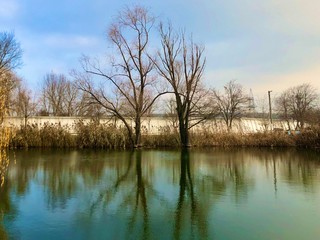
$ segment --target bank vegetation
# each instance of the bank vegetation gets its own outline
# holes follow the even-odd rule
[[[80,120],[76,124],[76,133],[71,134],[67,128],[60,125],[47,123],[40,127],[36,124],[24,126],[12,130],[13,134],[10,135],[9,148],[88,148],[111,149],[125,149],[132,148],[132,144],[125,128],[116,126],[112,124],[108,124],[93,120],[86,124]],[[230,131],[220,132],[209,132],[205,129],[190,133],[190,147],[287,147],[320,148],[320,127],[313,127],[298,131],[271,131],[267,130],[263,132],[254,133],[234,132]],[[145,148],[176,148],[181,146],[178,131],[173,131],[168,127],[162,127],[157,135],[153,134],[142,134],[141,145]]]

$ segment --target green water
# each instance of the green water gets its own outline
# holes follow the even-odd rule
[[[259,149],[218,149],[214,150],[192,150],[188,152],[155,150],[131,151],[45,151],[35,150],[10,152],[10,164],[6,174],[5,182],[0,191],[0,239],[190,239],[290,239],[319,240],[320,232],[320,154],[312,151]]]

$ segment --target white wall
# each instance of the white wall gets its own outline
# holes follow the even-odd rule
[[[267,120],[256,118],[243,118],[238,120],[234,120],[233,127],[233,131],[238,132],[250,133],[251,132],[259,132],[264,131],[269,129],[280,128],[286,130],[288,129],[286,122],[278,120],[274,120],[272,127]],[[30,117],[27,122],[30,124],[35,124],[41,127],[45,124],[61,125],[67,129],[72,133],[75,133],[75,123],[81,120],[85,122],[85,123],[90,121],[90,118],[74,117]],[[166,117],[146,117],[142,119],[142,130],[143,134],[155,134],[164,133],[174,129],[173,125],[172,118]],[[203,130],[211,132],[215,132],[226,131],[226,127],[222,119],[214,119],[201,123],[191,130],[196,131]],[[19,127],[24,125],[24,118],[18,117],[8,117],[4,119],[4,125],[8,127]],[[99,122],[106,124],[114,124],[116,119],[112,118],[102,118]],[[117,126],[122,125],[120,120],[116,121]],[[294,125],[295,124],[291,123],[291,129],[294,129]],[[131,121],[132,126],[135,125]]]

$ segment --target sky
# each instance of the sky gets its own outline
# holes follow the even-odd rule
[[[188,33],[192,33],[195,41],[205,46],[206,66],[204,77],[204,81],[208,87],[219,89],[230,80],[234,80],[243,85],[246,90],[252,89],[253,95],[265,98],[270,89],[275,95],[289,87],[308,82],[320,92],[320,0],[240,0],[139,0],[53,0],[0,0],[0,31],[13,31],[23,50],[23,65],[17,71],[31,89],[37,90],[46,74],[51,72],[62,73],[68,75],[71,69],[81,69],[79,59],[84,54],[90,56],[106,56],[110,47],[106,34],[108,28],[120,10],[126,6],[139,5],[146,7],[160,20],[166,21],[170,20],[176,28],[183,28]]]

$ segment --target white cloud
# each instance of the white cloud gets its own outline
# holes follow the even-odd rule
[[[0,20],[1,18],[6,19],[11,19],[15,17],[18,13],[19,9],[19,7],[18,3],[14,0],[0,0]]]
[[[320,83],[319,79],[320,73],[320,17],[319,13],[320,1],[316,0],[303,1],[295,0],[282,0],[258,1],[244,0],[240,2],[235,0],[230,0],[220,4],[214,1],[208,4],[207,8],[213,11],[214,7],[218,5],[217,15],[219,26],[212,24],[212,28],[220,27],[217,36],[206,37],[204,33],[206,39],[207,71],[206,75],[210,86],[220,88],[228,81],[236,79],[248,89],[252,88],[254,94],[263,95],[266,91],[271,90],[280,92],[288,87],[302,83],[309,83],[320,90]],[[214,21],[208,17],[209,21]]]
[[[42,80],[44,75],[52,71],[69,75],[70,70],[80,68],[79,59],[82,54],[89,54],[94,56],[101,54],[104,43],[104,39],[99,39],[98,37],[87,35],[82,35],[72,34],[66,35],[50,33],[46,34],[36,34],[32,32],[23,31],[19,31],[19,39],[23,39],[22,46],[24,51],[23,58],[24,66],[17,72],[26,79],[33,88],[37,88]]]
[[[269,9],[271,13],[273,12],[276,14],[269,14],[269,22],[273,22],[272,26],[279,31],[284,32],[293,32],[299,34],[320,34],[320,17],[319,13],[320,7],[320,1],[316,0],[301,1],[301,0],[274,0],[270,1],[266,1],[266,9]]]
[[[314,85],[320,90],[320,81],[315,80],[320,74],[317,70],[320,66],[320,0],[269,0],[265,1],[239,0],[203,0],[199,1],[189,0],[179,0],[172,2],[168,10],[168,0],[157,2],[143,1],[151,6],[151,11],[160,11],[161,20],[171,19],[175,26],[185,27],[187,34],[193,32],[196,41],[205,45],[207,58],[206,75],[209,87],[221,87],[228,81],[236,79],[247,88],[252,88],[253,92],[262,94],[267,90],[277,91],[300,82],[309,82]],[[107,49],[108,44],[102,33],[107,24],[108,16],[100,9],[106,9],[102,6],[111,5],[107,12],[112,15],[121,7],[101,1],[93,1],[90,17],[86,18],[81,15],[86,11],[81,11],[82,2],[74,15],[67,11],[60,15],[71,17],[67,21],[52,14],[61,12],[46,8],[48,12],[43,12],[43,16],[63,22],[68,28],[59,25],[62,29],[49,25],[39,32],[39,26],[43,22],[37,21],[23,21],[23,17],[34,18],[27,14],[18,16],[19,10],[29,13],[28,9],[22,9],[16,2],[25,2],[14,0],[0,0],[0,25],[3,16],[3,25],[7,26],[10,17],[17,16],[19,30],[14,29],[24,51],[25,72],[28,79],[41,77],[43,73],[55,69],[66,72],[70,65],[76,65],[82,53],[92,56],[99,55],[111,49]],[[24,8],[31,7],[36,9],[36,5],[29,4]],[[65,4],[65,1],[59,0],[57,4]],[[75,29],[69,26],[80,26]],[[85,31],[86,28],[93,31]]]
[[[217,21],[226,26],[232,25],[234,27],[230,30],[234,30],[237,34],[241,33],[246,34],[253,31],[260,33],[266,31],[274,31],[284,33],[312,34],[316,32],[319,33],[320,23],[320,17],[319,13],[320,9],[320,1],[316,0],[310,0],[306,1],[302,0],[276,0],[260,1],[244,0],[240,1],[236,0],[216,1],[210,1],[208,0],[203,8],[208,13],[204,16],[209,18],[209,21],[215,22],[216,18],[221,21]],[[215,14],[210,15],[210,11]]]
[[[96,45],[99,43],[99,39],[95,37],[90,36],[72,35],[52,34],[50,35],[44,36],[43,39],[44,43],[49,47],[69,48],[88,47]]]
[[[320,63],[309,67],[288,73],[277,73],[261,74],[258,72],[253,72],[245,68],[233,68],[216,70],[212,71],[208,71],[205,75],[206,84],[210,87],[221,89],[228,81],[233,80],[237,80],[238,83],[242,84],[248,92],[251,88],[255,96],[262,97],[266,95],[268,90],[272,90],[274,95],[280,94],[284,90],[290,87],[302,84],[303,83],[309,83],[320,92],[320,83],[319,79],[320,73]]]

